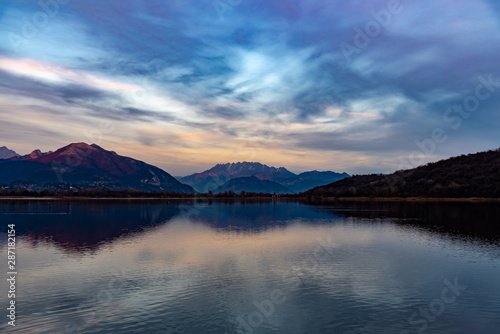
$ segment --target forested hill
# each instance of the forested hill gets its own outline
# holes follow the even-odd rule
[[[304,193],[307,196],[334,197],[443,197],[456,198],[473,197],[500,198],[500,149],[455,157],[407,170],[398,171],[388,175],[356,175],[327,185],[314,188]]]

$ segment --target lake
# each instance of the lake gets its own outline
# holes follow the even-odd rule
[[[203,202],[167,200],[4,200],[0,202],[0,243],[2,247],[2,277],[7,277],[7,224],[15,224],[17,277],[15,330],[7,324],[8,284],[1,283],[0,300],[3,311],[0,332],[25,333],[359,333],[500,333],[500,203],[332,202],[324,205],[289,201],[217,201]]]

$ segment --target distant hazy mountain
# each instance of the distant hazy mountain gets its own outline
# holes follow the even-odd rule
[[[455,157],[407,170],[397,172],[387,175],[361,175],[348,178],[307,191],[305,195],[328,197],[458,197],[493,197],[500,198],[500,149]]]
[[[261,180],[267,180],[277,183],[294,192],[299,192],[307,190],[317,186],[327,184],[332,182],[350,176],[346,173],[324,172],[313,171],[302,173],[297,175],[289,171],[283,167],[272,167],[256,162],[240,162],[234,163],[219,164],[208,170],[201,173],[197,173],[184,177],[177,178],[182,182],[189,185],[199,192],[204,192],[213,191],[233,179],[237,178],[254,176]],[[260,191],[264,192],[264,189]]]
[[[9,184],[15,181],[28,182],[33,182],[37,184],[58,183],[64,183],[80,187],[99,187],[113,189],[127,189],[171,191],[190,193],[195,191],[189,186],[181,183],[164,171],[156,167],[134,159],[118,155],[114,152],[106,150],[94,144],[90,145],[83,143],[74,143],[59,149],[57,151],[44,154],[37,150],[27,156],[5,160],[0,160],[0,183]]]
[[[4,146],[2,147],[0,147],[0,159],[8,159],[12,157],[19,156],[15,151],[11,150]]]
[[[249,177],[241,177],[232,179],[223,185],[215,189],[213,193],[218,193],[228,191],[232,191],[236,193],[240,193],[243,191],[247,192],[264,193],[288,194],[293,193],[293,191],[275,182],[267,180],[262,180],[253,175]]]
[[[236,163],[218,164],[212,168],[201,173],[197,173],[184,177],[180,178],[180,181],[191,186],[196,190],[200,192],[205,192],[212,191],[232,179],[236,178],[254,176],[262,180],[269,180],[274,181],[288,178],[296,175],[282,167],[278,168],[272,167],[256,162],[240,162]]]

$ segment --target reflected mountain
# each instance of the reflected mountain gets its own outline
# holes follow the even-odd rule
[[[276,226],[284,226],[296,223],[319,224],[346,223],[350,217],[363,222],[378,222],[381,217],[397,224],[421,226],[437,233],[456,234],[465,237],[477,237],[496,242],[500,239],[500,225],[497,220],[500,215],[500,206],[496,203],[388,202],[336,202],[319,204],[305,203],[294,201],[222,200],[216,201],[170,200],[79,200],[74,201],[54,200],[0,200],[0,215],[3,221],[16,224],[16,232],[18,236],[25,236],[28,242],[35,247],[42,243],[52,243],[69,253],[94,252],[99,248],[119,238],[140,234],[151,228],[170,223],[173,219],[199,223],[217,230],[243,232],[256,232]],[[5,233],[7,224],[2,224],[0,231]]]
[[[68,252],[95,251],[99,246],[112,241],[122,236],[137,233],[149,228],[165,223],[180,213],[179,206],[148,202],[106,201],[101,200],[95,201],[59,201],[55,200],[33,201],[1,201],[0,202],[0,214],[3,220],[16,224],[16,236],[27,236],[27,240],[35,247],[41,242],[51,242]],[[0,231],[5,233],[7,224],[3,224]]]
[[[121,237],[139,233],[149,228],[169,223],[174,218],[184,219],[205,224],[218,229],[258,230],[271,224],[284,224],[292,219],[305,219],[332,218],[332,213],[317,211],[314,207],[295,202],[287,202],[279,203],[267,201],[218,201],[198,202],[182,200],[81,200],[73,201],[51,200],[1,200],[0,205],[0,215],[9,223],[15,223],[17,236],[27,236],[27,240],[35,247],[41,242],[50,242],[69,252],[91,252],[103,245]],[[3,224],[0,231],[5,233],[7,224]]]
[[[443,233],[455,234],[467,237],[476,237],[494,241],[500,239],[500,203],[496,202],[437,202],[431,201],[427,202],[395,201],[368,201],[364,202],[354,201],[334,201],[326,205],[332,214],[366,218],[368,219],[387,218],[395,219],[400,224],[408,224],[423,227]],[[312,207],[317,207],[319,203],[309,203]]]

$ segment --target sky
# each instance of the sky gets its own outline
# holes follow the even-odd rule
[[[54,150],[73,142],[95,143],[107,149],[154,164],[172,174],[181,176],[205,170],[218,163],[255,161],[297,172],[309,170],[330,170],[352,174],[387,173],[458,155],[500,148],[500,2],[492,0],[343,0],[160,0],[42,0],[38,1],[4,0],[0,6],[0,144],[25,155],[35,149]]]

